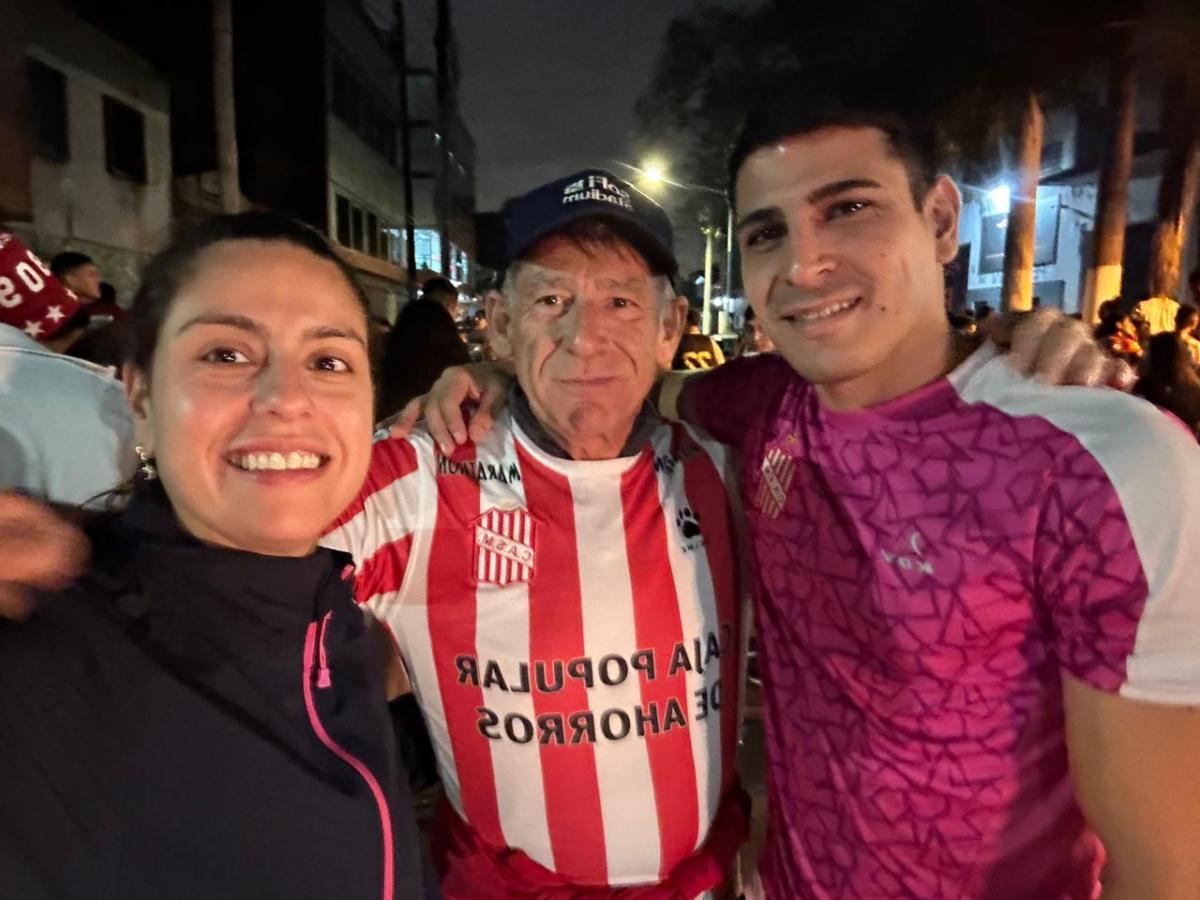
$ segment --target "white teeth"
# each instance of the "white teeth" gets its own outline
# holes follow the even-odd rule
[[[812,313],[796,313],[793,317],[805,321],[815,321],[829,317],[833,315],[851,308],[857,304],[858,300],[856,299],[833,305]]]
[[[288,470],[309,470],[319,468],[322,463],[322,457],[317,454],[298,451],[292,451],[286,454],[279,452],[268,452],[248,453],[233,457],[232,462],[241,468],[248,471],[267,470],[279,471]]]

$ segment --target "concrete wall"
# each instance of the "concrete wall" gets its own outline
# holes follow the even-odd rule
[[[1033,267],[1034,294],[1039,295],[1039,283],[1048,287],[1041,294],[1048,299],[1059,291],[1058,282],[1062,282],[1061,308],[1068,313],[1079,313],[1090,259],[1097,190],[1094,177],[1090,183],[1067,185],[1041,185],[1038,192],[1039,200],[1046,197],[1057,198],[1058,230],[1054,263]],[[1003,272],[981,272],[982,230],[986,216],[991,213],[987,200],[976,194],[968,194],[960,221],[960,244],[971,243],[971,253],[968,274],[968,303],[988,302],[997,309]],[[1153,221],[1159,179],[1157,174],[1134,178],[1131,183],[1127,225],[1131,226]],[[1141,286],[1132,286],[1135,293]]]
[[[474,255],[474,143],[466,126],[460,120],[450,123],[446,135],[438,136],[434,125],[436,118],[435,46],[436,4],[433,0],[411,0],[404,4],[408,63],[411,69],[429,69],[429,74],[414,74],[408,79],[409,119],[430,123],[412,128],[413,216],[417,228],[437,230],[436,177],[442,140],[453,155],[448,175],[450,202],[449,226],[453,243]],[[328,37],[327,74],[332,94],[332,66],[335,59],[369,90],[376,101],[399,124],[399,80],[386,40],[394,25],[390,0],[328,0],[326,11]],[[397,134],[397,159],[393,165],[331,112],[328,117],[329,179],[329,234],[336,235],[336,194],[343,194],[358,206],[401,228],[405,221],[400,138]],[[378,277],[377,266],[370,271]]]
[[[171,223],[171,179],[169,89],[164,78],[138,57],[53,3],[41,4],[25,18],[24,52],[66,74],[70,156],[64,163],[33,157],[30,174],[33,205],[33,222],[18,224],[15,229],[46,259],[65,247],[91,254],[125,303],[135,289],[144,261],[166,241]],[[102,105],[105,94],[138,110],[144,118],[147,179],[142,185],[106,172]]]
[[[349,197],[361,206],[402,227],[405,219],[402,174],[355,134],[339,119],[331,114],[329,118],[329,162],[328,166],[331,195],[329,203],[330,217],[330,234],[335,234],[335,210],[331,194],[335,190]]]

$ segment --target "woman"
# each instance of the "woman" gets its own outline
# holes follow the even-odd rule
[[[458,293],[452,282],[443,278],[433,278],[427,282],[419,299],[404,305],[387,339],[382,371],[377,417],[382,419],[397,412],[414,397],[425,394],[444,369],[453,365],[461,365],[471,361],[469,348],[460,335],[450,308],[457,303]]]
[[[0,625],[0,897],[424,898],[428,892],[406,782],[386,713],[382,668],[351,595],[349,557],[315,547],[321,531],[355,496],[367,471],[372,420],[366,303],[350,272],[316,232],[274,214],[253,213],[208,221],[153,260],[132,309],[133,358],[123,371],[144,469],[125,512],[92,522],[93,560],[79,585],[44,600],[27,625]]]
[[[1192,366],[1188,348],[1177,333],[1163,332],[1150,338],[1145,361],[1145,374],[1134,384],[1133,393],[1172,413],[1186,424],[1193,433],[1200,433],[1200,377]]]

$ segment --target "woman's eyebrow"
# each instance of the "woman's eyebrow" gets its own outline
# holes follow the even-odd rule
[[[304,331],[303,338],[307,340],[315,340],[333,338],[342,338],[355,341],[366,347],[366,339],[355,330],[334,326],[317,326]]]

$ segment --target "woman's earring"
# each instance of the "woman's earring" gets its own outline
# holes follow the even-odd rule
[[[157,471],[152,458],[141,444],[135,446],[134,450],[141,464],[139,471],[145,481],[152,481],[157,479]]]

